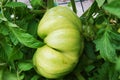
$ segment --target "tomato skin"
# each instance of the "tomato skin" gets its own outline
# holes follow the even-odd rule
[[[66,7],[57,6],[47,11],[43,17],[39,24],[37,33],[39,34],[37,35],[45,41],[43,42],[47,44],[37,49],[33,57],[33,64],[35,65],[37,73],[47,78],[58,78],[63,76],[71,72],[75,67],[78,62],[79,58],[82,53],[84,42],[83,43],[83,38],[81,34],[82,30],[82,25],[80,20],[75,13],[74,13],[69,9]]]

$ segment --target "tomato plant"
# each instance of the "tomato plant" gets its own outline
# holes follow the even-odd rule
[[[71,0],[72,10],[67,7],[60,7],[54,4],[54,0],[30,0],[31,8],[29,8],[26,4],[21,2],[17,2],[17,0],[0,0],[0,58],[0,80],[49,80],[49,78],[56,80],[120,80],[120,57],[119,59],[120,53],[120,14],[120,0],[95,0],[88,10],[84,12],[81,16],[76,16],[77,11],[75,5],[75,1]]]

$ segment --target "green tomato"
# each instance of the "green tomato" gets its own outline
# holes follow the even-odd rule
[[[75,13],[72,12],[69,8],[65,7],[57,6],[47,11],[40,22],[38,27],[38,31],[37,32],[39,37],[43,39],[43,40],[46,45],[37,49],[33,57],[33,63],[38,74],[39,74],[47,78],[58,78],[63,76],[71,72],[75,67],[79,60],[80,55],[82,54],[83,46],[83,39],[81,34],[82,30],[82,27],[81,22]]]

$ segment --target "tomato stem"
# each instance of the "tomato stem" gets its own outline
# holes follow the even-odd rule
[[[71,0],[72,8],[75,13],[77,13],[76,5],[74,0]]]
[[[54,0],[47,0],[47,9],[49,9],[53,7],[54,7]]]

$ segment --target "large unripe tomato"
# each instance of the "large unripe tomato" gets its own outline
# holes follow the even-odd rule
[[[67,74],[73,70],[78,62],[78,61],[83,49],[83,39],[81,33],[82,31],[81,22],[77,16],[77,15],[72,12],[69,8],[65,7],[57,6],[47,11],[43,17],[39,24],[37,34],[38,32],[39,37],[43,39],[43,40],[46,45],[37,49],[33,57],[33,63],[35,66],[36,71],[43,76],[47,78],[58,78]]]

